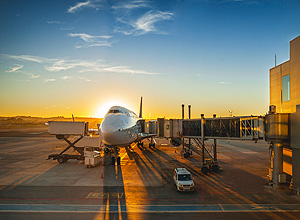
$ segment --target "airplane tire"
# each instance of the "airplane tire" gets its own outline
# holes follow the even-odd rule
[[[117,165],[120,165],[121,158],[119,157],[117,157]]]

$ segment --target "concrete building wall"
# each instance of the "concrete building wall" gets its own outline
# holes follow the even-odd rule
[[[283,151],[283,171],[289,175],[293,176],[293,187],[298,193],[300,189],[300,36],[299,36],[291,41],[290,42],[290,60],[271,69],[270,70],[270,105],[276,105],[276,113],[293,113],[291,116],[291,139],[290,146],[284,146]],[[283,76],[286,80],[286,75],[289,75],[289,89],[290,89],[288,101],[284,100],[287,97],[282,94],[286,94],[283,88]]]
[[[300,36],[298,36],[298,37],[291,41],[290,44],[290,54],[291,72],[292,74],[290,78],[291,86],[291,112],[296,112],[296,105],[299,105],[300,103]]]
[[[270,105],[275,105],[276,107],[276,112],[281,113],[290,113],[291,111],[291,101],[282,102],[282,77],[291,74],[290,61],[288,61],[284,63],[275,67],[270,70]]]
[[[300,36],[299,36],[290,42],[290,60],[271,69],[270,70],[270,105],[275,105],[277,113],[292,113],[296,112],[296,107],[300,102]],[[282,101],[282,77],[290,74],[290,101]]]
[[[296,108],[296,113],[292,114],[291,121],[291,136],[292,156],[293,154],[292,162],[293,168],[292,166],[293,172],[293,189],[297,191],[297,193],[300,193],[300,106],[299,104]]]

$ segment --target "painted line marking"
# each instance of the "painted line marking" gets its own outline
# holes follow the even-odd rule
[[[95,213],[110,212],[110,213],[117,212],[115,213],[124,212],[137,212],[141,213],[156,212],[198,212],[210,213],[223,212],[300,212],[300,204],[279,205],[261,204],[263,205],[255,204],[256,205],[250,204],[228,204],[186,205],[120,205],[122,204],[114,205],[72,205],[32,204],[0,204],[0,212],[62,212],[91,213]],[[259,207],[259,209],[255,208]]]
[[[97,193],[91,192],[91,194],[90,192],[86,198],[88,199],[93,198],[91,199],[95,198],[93,199],[111,198],[115,198],[122,199],[124,195],[124,193]]]

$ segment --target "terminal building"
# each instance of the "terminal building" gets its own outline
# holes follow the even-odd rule
[[[270,106],[272,105],[276,106],[276,113],[290,113],[289,124],[289,141],[283,144],[283,172],[287,174],[291,179],[292,182],[291,187],[299,193],[300,185],[300,35],[290,42],[290,60],[287,61],[270,69]]]

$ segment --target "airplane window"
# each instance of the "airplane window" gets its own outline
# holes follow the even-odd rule
[[[113,113],[114,111],[115,110],[111,110],[107,113]]]
[[[113,113],[120,113],[120,111],[118,110],[114,110]]]

